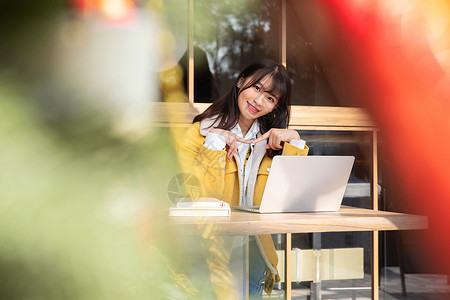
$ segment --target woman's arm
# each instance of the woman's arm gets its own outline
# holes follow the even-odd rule
[[[290,129],[284,129],[272,128],[264,134],[258,138],[253,141],[253,143],[257,143],[263,140],[267,139],[268,141],[265,149],[269,149],[278,150],[283,149],[283,155],[307,155],[309,149],[301,138],[298,132],[294,130]]]
[[[282,155],[297,155],[304,156],[308,155],[309,149],[309,148],[306,144],[303,149],[289,143],[285,143],[283,149]]]

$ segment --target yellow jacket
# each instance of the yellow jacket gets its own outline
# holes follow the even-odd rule
[[[236,206],[240,204],[241,191],[240,184],[241,180],[239,175],[237,162],[235,158],[229,161],[226,157],[226,150],[216,151],[208,149],[204,146],[205,136],[211,128],[208,127],[213,123],[210,119],[195,123],[188,128],[184,136],[179,143],[177,152],[181,168],[183,172],[195,175],[202,184],[202,189],[199,197],[212,197],[220,199],[228,203],[232,206]],[[265,146],[267,142],[263,141],[256,144],[254,148],[254,161],[253,165],[255,169],[249,179],[247,195],[249,199],[253,198],[253,205],[260,205],[264,190],[270,170],[272,159],[267,156]],[[278,260],[271,236],[272,235],[260,235],[256,240],[260,247],[262,256],[275,281],[279,278],[276,268]],[[309,148],[301,149],[285,142],[282,155],[307,155]]]

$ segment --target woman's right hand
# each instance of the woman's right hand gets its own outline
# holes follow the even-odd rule
[[[247,140],[244,139],[238,136],[234,133],[230,131],[216,128],[215,128],[210,131],[212,133],[218,134],[224,137],[225,138],[227,153],[227,157],[230,161],[231,160],[235,152],[237,151],[238,147],[237,143],[239,142],[249,144],[251,144],[251,141]]]

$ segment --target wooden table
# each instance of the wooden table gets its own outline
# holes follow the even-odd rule
[[[342,206],[338,212],[300,213],[266,214],[260,214],[233,210],[230,217],[171,217],[170,221],[182,235],[194,235],[198,233],[199,226],[203,224],[207,225],[212,232],[219,235],[247,235],[270,234],[284,234],[286,242],[285,261],[285,273],[286,291],[285,295],[286,299],[291,299],[291,276],[290,272],[291,254],[291,233],[300,233],[339,232],[364,231],[368,231],[375,232],[387,230],[403,230],[426,229],[428,224],[426,217],[406,214]]]

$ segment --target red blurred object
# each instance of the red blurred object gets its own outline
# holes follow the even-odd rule
[[[392,165],[388,168],[407,202],[402,204],[409,212],[429,216],[429,227],[422,242],[432,246],[432,252],[423,259],[430,259],[429,263],[450,274],[450,261],[447,256],[450,251],[450,236],[448,232],[450,225],[450,97],[448,80],[442,67],[431,50],[425,30],[425,25],[419,14],[404,19],[400,13],[387,9],[387,1],[362,1],[322,0],[293,2],[295,9],[309,38],[315,46],[316,54],[322,63],[333,65],[340,77],[332,79],[334,86],[343,85],[351,87],[350,96],[355,105],[368,108],[381,130]]]

